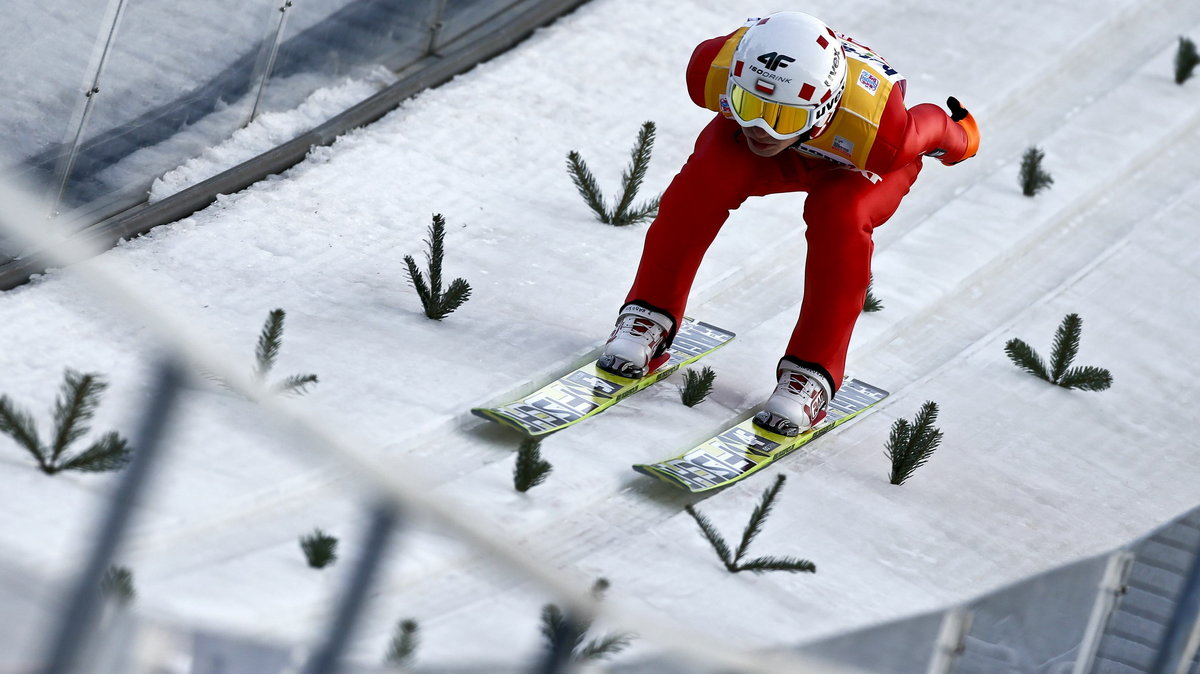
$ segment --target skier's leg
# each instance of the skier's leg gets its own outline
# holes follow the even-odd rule
[[[657,216],[648,229],[641,259],[634,282],[598,365],[601,369],[626,377],[641,377],[661,365],[677,330],[697,271],[705,253],[729,215],[748,195],[750,179],[763,172],[771,174],[771,166],[755,168],[753,155],[738,145],[737,125],[717,117],[701,134],[692,156],[664,192]]]
[[[764,182],[776,169],[768,162],[761,161],[745,149],[736,124],[718,117],[706,127],[697,140],[694,152],[663,194],[658,213],[648,230],[636,276],[626,301],[666,314],[672,319],[671,336],[684,312],[692,284],[704,255],[732,210],[736,209],[752,192],[755,179]]]
[[[827,378],[831,392],[841,387],[850,339],[856,321],[862,310],[870,278],[870,268],[873,249],[872,231],[892,217],[922,168],[919,160],[884,176],[875,184],[861,174],[845,170],[832,170],[813,185],[806,200],[804,216],[807,226],[806,237],[808,244],[806,261],[804,295],[799,319],[785,353],[785,360],[813,370]]]

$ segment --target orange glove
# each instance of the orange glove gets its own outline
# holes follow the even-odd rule
[[[966,148],[961,158],[953,162],[942,162],[948,165],[952,165],[973,157],[977,152],[980,140],[980,134],[977,123],[973,117],[960,103],[955,97],[948,97],[947,105],[951,112],[951,119],[964,130],[967,140]]]

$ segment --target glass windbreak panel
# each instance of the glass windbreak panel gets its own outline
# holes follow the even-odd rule
[[[442,21],[442,26],[438,36],[437,45],[444,45],[461,36],[466,32],[495,20],[503,12],[515,5],[530,4],[521,0],[445,0]]]
[[[925,614],[870,627],[803,645],[797,649],[801,655],[814,657],[880,674],[907,674],[927,671],[944,616],[943,612]]]
[[[431,17],[437,0],[304,0],[296,2],[289,8],[284,30],[260,110],[286,110],[300,104],[311,92],[350,77],[365,77],[385,66],[394,70],[420,59],[429,49]]]
[[[83,109],[86,87],[90,84],[89,63],[97,40],[107,37],[106,18],[107,0],[5,0],[0,16],[0,89],[4,93],[4,103],[0,107],[0,175],[10,174],[42,187],[51,184],[58,161],[69,151],[68,143],[74,136],[73,121]]]
[[[974,617],[964,650],[955,666],[955,672],[963,674],[999,672],[1036,672],[1050,674],[1069,670],[1078,654],[1108,561],[1106,556],[1083,561],[1039,575],[989,595],[974,604]]]
[[[278,14],[273,3],[264,1],[224,0],[184,3],[149,0],[126,0],[124,10],[82,138],[78,155],[58,209],[61,214],[72,209],[131,198],[142,199],[153,178],[228,137],[247,121],[271,28]]]

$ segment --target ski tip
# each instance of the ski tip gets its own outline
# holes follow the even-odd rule
[[[532,430],[524,426],[491,408],[472,408],[471,413],[476,416],[515,431],[526,437],[532,438],[547,435],[552,431],[542,431]]]
[[[644,464],[635,464],[631,467],[637,472],[656,479],[678,489],[682,489],[694,493],[698,491],[690,485],[669,474],[659,470],[652,465]]]

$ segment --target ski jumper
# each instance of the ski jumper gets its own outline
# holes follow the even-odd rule
[[[905,82],[880,56],[839,34],[849,67],[846,89],[833,118],[816,138],[802,142],[770,158],[751,153],[738,123],[730,118],[725,92],[729,69],[742,66],[730,60],[745,27],[726,36],[706,40],[695,49],[687,70],[688,89],[694,103],[720,113],[700,133],[691,156],[663,194],[658,214],[648,230],[641,261],[627,301],[666,313],[678,325],[702,257],[729,215],[749,197],[788,192],[807,192],[802,216],[806,226],[807,251],[801,312],[784,357],[823,372],[835,392],[842,383],[851,334],[866,297],[873,249],[872,232],[893,215],[921,170],[923,155],[951,165],[974,154],[976,142],[936,104],[921,104],[907,110],[903,101]]]

